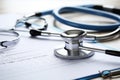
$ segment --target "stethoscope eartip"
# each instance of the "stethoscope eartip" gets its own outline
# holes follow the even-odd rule
[[[37,30],[31,29],[29,32],[32,37],[34,37],[38,35],[41,35],[41,32]]]

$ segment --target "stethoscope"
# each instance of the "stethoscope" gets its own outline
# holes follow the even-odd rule
[[[21,20],[18,20],[16,26],[17,27],[22,24],[27,28],[31,28],[30,31],[31,36],[33,37],[45,35],[49,35],[61,36],[65,42],[65,47],[57,49],[54,50],[55,57],[56,56],[65,59],[81,59],[88,58],[92,56],[93,56],[95,51],[99,52],[103,52],[103,53],[116,56],[120,56],[120,52],[118,51],[111,50],[107,50],[92,48],[87,47],[83,46],[83,39],[86,38],[91,38],[95,40],[104,40],[112,38],[118,38],[119,36],[120,30],[119,25],[120,27],[120,16],[115,14],[112,14],[114,13],[114,9],[110,9],[112,10],[113,13],[109,13],[109,12],[93,9],[95,6],[95,9],[97,5],[85,5],[87,6],[71,7],[64,7],[54,10],[50,10],[48,11],[35,13],[35,14],[25,18]],[[62,23],[76,28],[80,28],[85,29],[99,31],[112,31],[110,30],[114,31],[109,34],[102,36],[98,37],[94,36],[88,36],[86,32],[81,30],[70,30],[66,31],[61,34],[57,33],[53,33],[45,31],[43,31],[47,29],[47,24],[45,19],[40,17],[47,15],[52,15],[55,19],[56,20]],[[60,14],[64,13],[68,13],[71,12],[82,12],[92,14],[109,18],[114,20],[118,22],[113,24],[99,25],[92,25],[80,23],[73,22],[61,16]],[[37,29],[33,29],[31,23],[27,22],[27,21],[32,18],[40,18],[38,19],[43,20],[44,26],[43,24],[42,28]],[[86,51],[91,51],[87,53]],[[102,5],[101,7],[103,8]]]
[[[33,15],[32,16],[37,17],[39,17],[47,15],[52,15],[55,19],[56,20],[64,24],[77,28],[87,29],[89,30],[104,31],[109,31],[114,30],[118,28],[119,25],[120,27],[120,22],[119,24],[120,20],[120,16],[116,15],[117,14],[114,14],[104,11],[93,9],[94,7],[94,5],[89,6],[91,5],[89,5],[85,5],[87,6],[72,7],[64,7],[53,10],[46,11],[44,12],[40,12],[36,13]],[[64,13],[68,13],[71,12],[81,12],[90,14],[95,15],[106,17],[114,20],[117,21],[117,22],[113,24],[110,24],[106,25],[108,24],[104,25],[93,25],[81,23],[77,23],[69,20],[61,16],[60,14]],[[30,18],[31,16],[29,17],[27,18]]]
[[[20,38],[20,37],[19,33],[18,33],[14,31],[2,29],[0,29],[0,35],[12,37],[15,37],[9,40],[4,40],[0,42],[0,47],[1,45],[0,52],[2,52],[14,46],[19,42]],[[2,40],[2,37],[1,38]],[[7,37],[7,39],[8,39],[8,38]]]
[[[120,23],[119,24],[120,20],[120,12],[119,14],[120,9],[115,8],[111,8],[98,5],[83,5],[85,6],[71,7],[63,7],[58,9],[46,11],[44,12],[40,12],[33,14],[29,16],[25,16],[24,18],[17,20],[15,27],[16,28],[21,27],[21,25],[31,29],[34,24],[28,22],[30,21],[27,20],[38,18],[36,19],[42,20],[44,25],[40,26],[39,27],[38,29],[42,31],[47,29],[48,24],[47,23],[45,19],[40,17],[47,15],[52,15],[55,19],[56,20],[64,24],[77,28],[90,30],[101,31],[113,31],[109,33],[101,36],[89,35],[87,33],[86,39],[87,37],[87,40],[105,41],[112,40],[118,38],[119,38],[120,28],[119,29]],[[67,13],[71,13],[74,12],[82,12],[95,15],[106,17],[114,20],[118,22],[113,24],[98,25],[94,25],[79,23],[73,22],[61,16],[60,14]],[[33,33],[31,35],[37,36],[34,32],[30,31],[31,32]],[[49,33],[50,35],[50,32],[46,32]],[[114,13],[116,14],[111,14]],[[111,12],[113,13],[110,13]],[[117,14],[119,15],[116,15]]]

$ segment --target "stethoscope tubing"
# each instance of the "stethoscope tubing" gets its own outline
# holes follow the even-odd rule
[[[1,36],[2,35],[6,35],[10,36],[15,37],[14,39],[1,41],[0,43],[1,49],[0,47],[0,52],[7,50],[8,50],[17,44],[20,40],[20,36],[18,32],[11,30],[0,29]]]
[[[120,38],[120,27],[117,28],[117,29],[113,31],[100,36],[88,35],[87,34],[86,39],[90,41],[91,39],[91,41],[95,41],[104,42],[109,41]]]
[[[48,15],[52,15],[55,19],[55,21],[58,21],[62,23],[73,27],[73,26],[75,27],[87,29],[99,31],[109,31],[110,29],[110,33],[104,34],[106,35],[97,36],[93,35],[89,35],[89,32],[87,36],[86,35],[87,40],[96,41],[94,40],[101,41],[106,41],[115,39],[120,37],[119,32],[120,34],[120,27],[119,29],[120,22],[119,24],[120,20],[120,16],[115,14],[113,14],[114,12],[118,12],[117,14],[119,14],[119,9],[117,11],[113,11],[116,9],[111,9],[111,8],[108,10],[108,8],[105,12],[104,10],[103,6],[97,5],[81,5],[83,6],[71,7],[64,7],[53,10],[50,10],[36,13],[33,15],[25,18],[28,18],[24,20],[27,20],[33,18],[31,17],[35,18],[38,17],[36,18],[41,18],[43,16]],[[94,25],[79,23],[74,22],[67,19],[61,16],[62,13],[70,13],[73,12],[83,12],[96,15],[103,16],[114,20],[118,22],[114,24],[98,25]],[[103,12],[102,10],[98,10],[94,9],[95,8],[98,7],[100,9],[102,9],[103,8]],[[32,32],[32,35],[36,36],[38,35],[34,34],[36,32],[29,31]],[[45,23],[45,30],[46,30],[47,26],[46,28],[46,23]],[[23,24],[27,25],[24,23],[28,23],[25,21]],[[29,27],[31,26],[26,25]],[[18,25],[17,22],[16,25]],[[44,30],[42,29],[41,29],[39,30]],[[111,12],[106,12],[109,11]],[[55,23],[54,25],[56,26]],[[113,13],[111,13],[112,11]],[[41,31],[40,33],[42,33]],[[18,22],[19,24],[19,21]]]
[[[104,31],[109,31],[114,30],[120,26],[120,16],[109,12],[98,10],[92,9],[92,7],[88,6],[86,6],[82,7],[84,6],[81,6],[77,7],[64,7],[53,10],[51,10],[39,13],[40,14],[42,15],[40,16],[49,15],[55,16],[54,17],[55,19],[60,22],[67,25],[77,28],[88,29],[89,30]],[[77,23],[69,20],[65,18],[60,15],[61,13],[65,13],[66,12],[82,12],[90,14],[92,14],[108,18],[112,19],[118,22],[115,23],[113,24],[97,25],[94,25],[81,23]]]

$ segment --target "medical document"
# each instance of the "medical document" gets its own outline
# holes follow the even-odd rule
[[[42,38],[40,37],[34,38],[30,37],[30,34],[26,32],[20,32],[20,41],[17,45],[10,49],[5,51],[1,51],[0,54],[0,80],[71,80],[85,76],[92,74],[94,74],[100,71],[112,69],[120,67],[120,58],[118,57],[107,55],[106,55],[103,53],[101,53],[95,52],[95,55],[92,57],[87,59],[77,60],[67,60],[58,58],[55,56],[54,55],[54,49],[55,49],[59,47],[64,47],[64,41],[60,40],[46,38]],[[88,46],[86,45],[97,47],[97,46],[101,47],[102,46],[96,43],[94,44],[89,43],[85,43],[85,46]],[[3,25],[3,15],[1,16],[0,17],[1,20],[0,24]],[[12,19],[11,21],[15,21],[15,19],[19,19],[16,16],[11,18]],[[16,22],[11,22],[10,24],[11,26]],[[4,19],[5,19],[9,18],[10,15],[6,17]],[[7,22],[6,20],[6,26],[8,21]],[[53,25],[48,25],[51,26]],[[102,47],[103,48],[106,46]],[[92,45],[89,45],[90,44]]]

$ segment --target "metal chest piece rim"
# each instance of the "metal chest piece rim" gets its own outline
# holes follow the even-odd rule
[[[65,42],[65,47],[56,49],[54,51],[54,55],[57,57],[64,59],[73,59],[71,60],[78,59],[83,59],[91,57],[94,55],[94,51],[91,51],[83,50],[80,48],[79,47],[79,46],[83,46],[83,39],[86,35],[87,33],[85,31],[79,30],[69,30],[65,31],[65,32],[61,34],[61,36]]]

